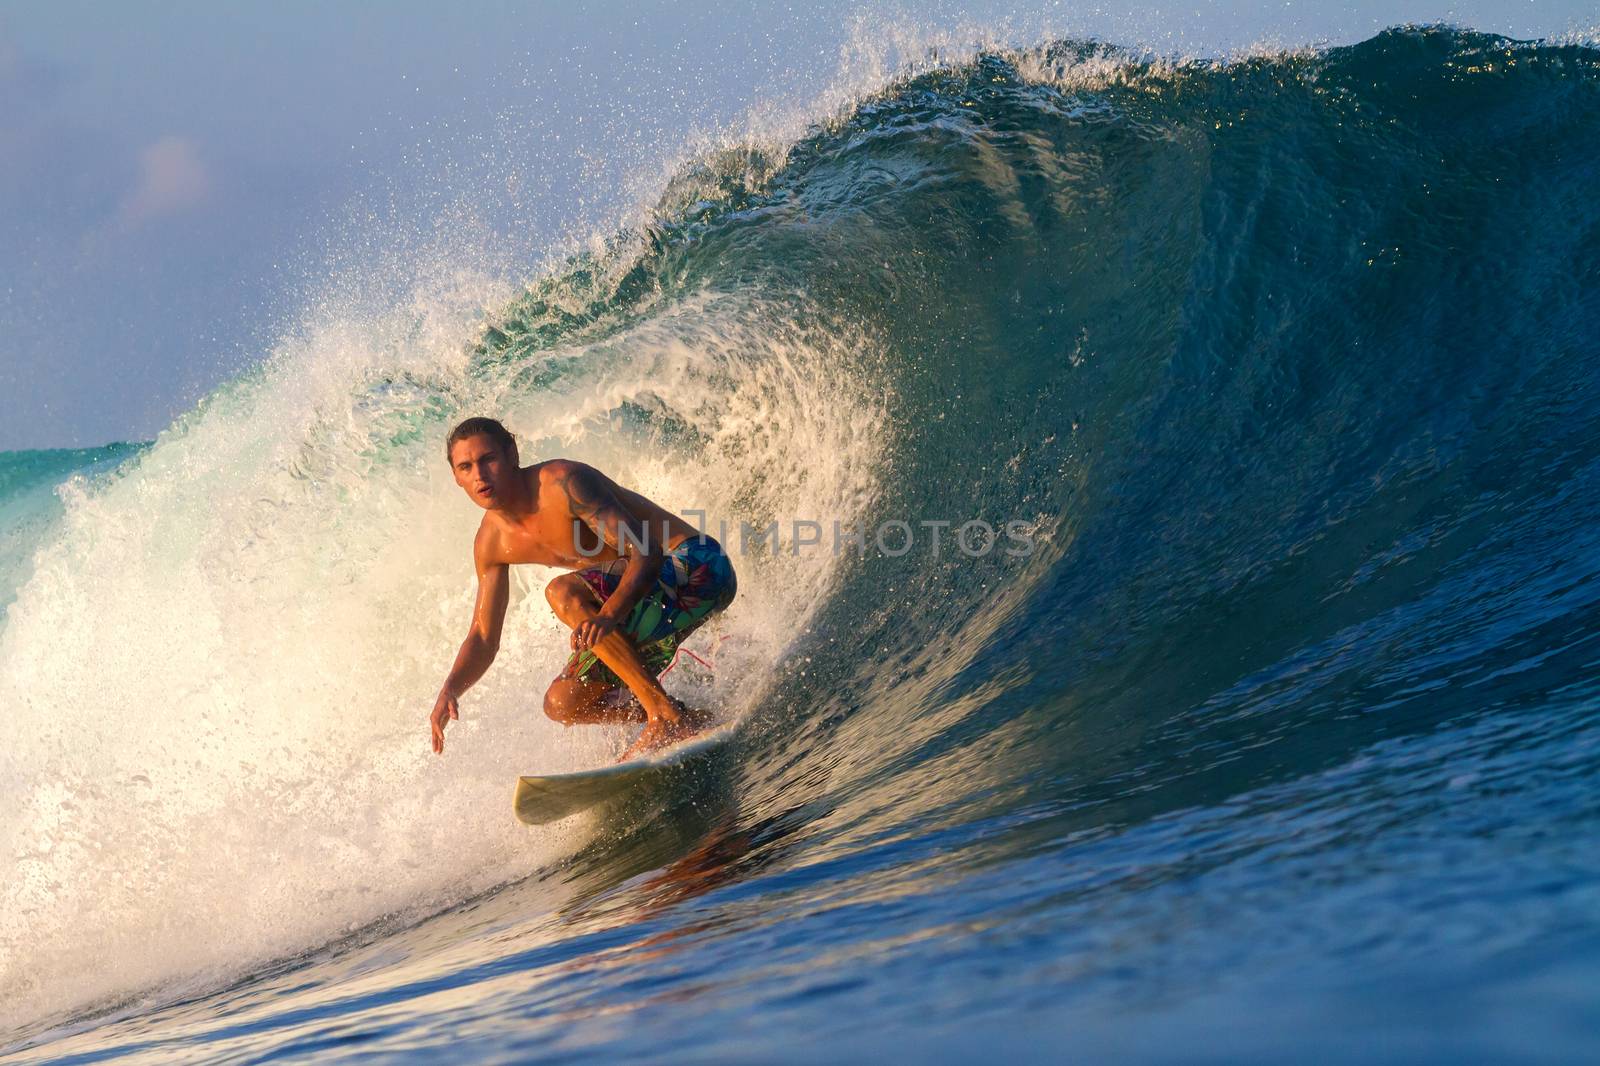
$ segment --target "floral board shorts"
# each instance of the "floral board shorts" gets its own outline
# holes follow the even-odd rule
[[[658,675],[672,663],[681,641],[713,615],[727,607],[734,599],[738,582],[730,560],[718,542],[706,535],[687,539],[664,555],[655,586],[636,604],[619,630],[632,640],[649,670]],[[574,651],[559,677],[612,686],[623,686],[622,681],[590,650]],[[619,559],[606,567],[577,571],[603,603],[619,586],[625,563]]]

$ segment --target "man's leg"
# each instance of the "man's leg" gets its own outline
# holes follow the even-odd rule
[[[655,676],[645,664],[630,639],[618,631],[614,631],[591,648],[595,655],[621,679],[643,708],[647,728],[625,754],[624,758],[689,734],[704,723],[705,715],[691,710],[667,694]],[[571,629],[594,617],[601,605],[594,592],[578,574],[567,574],[552,580],[546,588],[547,599],[559,619]]]
[[[585,724],[612,724],[643,723],[647,720],[643,708],[626,688],[597,682],[562,676],[554,680],[547,690],[544,700],[544,710],[548,717],[564,725]]]

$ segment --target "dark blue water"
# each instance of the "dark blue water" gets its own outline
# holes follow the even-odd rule
[[[648,796],[539,846],[522,871],[498,849],[492,878],[341,912],[333,934],[246,953],[243,977],[212,961],[98,990],[93,1009],[31,986],[44,1006],[10,1030],[24,1057],[229,1059],[380,1056],[727,1061],[1141,1058],[1184,1061],[1590,1059],[1600,1041],[1600,316],[1600,53],[1442,29],[1406,29],[1346,48],[1218,63],[1156,64],[1071,42],[936,70],[891,86],[779,153],[753,149],[710,157],[674,178],[651,225],[545,279],[494,316],[455,375],[363,375],[347,416],[291,430],[285,460],[309,486],[404,485],[459,411],[494,403],[567,444],[615,435],[720,479],[707,498],[737,521],[842,514],[869,527],[889,520],[1025,522],[1033,554],[868,551],[803,570],[751,559],[740,583],[773,611],[744,621],[768,632],[734,753],[712,777]],[[182,443],[181,426],[122,480],[178,478],[156,460]],[[551,395],[580,406],[564,438],[537,417]],[[396,844],[350,831],[346,843],[380,866]],[[275,913],[266,906],[235,916],[253,946]],[[263,850],[239,879],[282,877]],[[8,631],[15,684],[30,664]],[[396,731],[427,710],[395,705]]]

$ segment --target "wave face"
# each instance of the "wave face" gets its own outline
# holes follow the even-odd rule
[[[417,1052],[789,1055],[798,1041],[901,1054],[1075,1046],[1168,1055],[1205,1036],[1226,1056],[1276,1058],[1309,1039],[1338,1050],[1586,1047],[1579,988],[1595,980],[1600,581],[1600,54],[1442,29],[1390,31],[1355,47],[1171,65],[1074,42],[947,65],[889,85],[779,150],[748,146],[709,155],[674,176],[652,218],[516,294],[472,276],[376,313],[321,309],[270,359],[118,468],[71,488],[32,555],[0,634],[0,702],[13,711],[0,856],[0,990],[12,1035],[49,1048],[184,1055]],[[744,556],[710,699],[745,722],[727,779],[690,803],[646,802],[603,825],[532,835],[507,817],[516,773],[595,764],[620,741],[604,731],[565,733],[536,713],[563,636],[524,574],[500,662],[468,699],[444,760],[427,757],[424,718],[470,609],[472,520],[438,454],[450,423],[480,410],[501,414],[531,457],[582,457],[668,505],[755,526],[816,521],[824,543]],[[1031,551],[966,553],[950,536],[965,521],[1016,522]],[[831,551],[833,522],[871,531],[901,521],[882,549]]]

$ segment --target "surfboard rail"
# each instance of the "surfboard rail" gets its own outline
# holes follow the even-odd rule
[[[528,825],[549,824],[625,795],[635,788],[651,780],[668,774],[724,746],[733,735],[734,726],[723,726],[647,756],[604,767],[560,774],[523,776],[519,778],[513,800],[514,810],[519,820]]]

